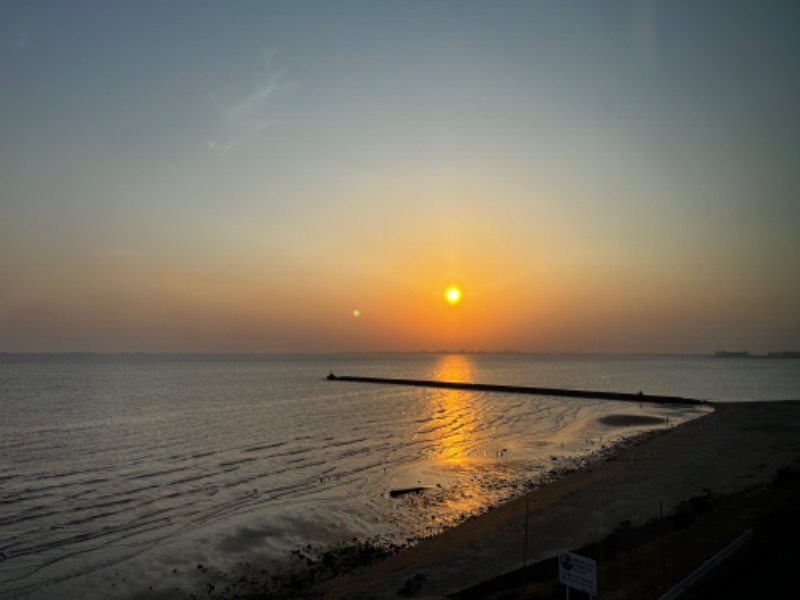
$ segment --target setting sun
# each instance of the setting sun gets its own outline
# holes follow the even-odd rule
[[[450,286],[445,293],[445,297],[448,303],[453,304],[457,304],[461,299],[462,295],[461,291],[458,287],[454,286]]]

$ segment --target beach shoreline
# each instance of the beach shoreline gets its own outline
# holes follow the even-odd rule
[[[555,452],[545,465],[535,466],[527,478],[517,480],[482,481],[483,493],[493,496],[499,491],[495,486],[507,487],[507,493],[485,498],[482,507],[445,520],[440,509],[462,493],[474,494],[474,482],[467,483],[465,488],[433,485],[396,497],[404,506],[395,510],[417,511],[417,519],[421,525],[408,532],[411,537],[378,534],[374,537],[348,539],[329,545],[298,545],[286,556],[277,558],[259,554],[241,555],[241,561],[226,567],[203,560],[165,574],[147,590],[140,586],[124,596],[129,600],[158,600],[175,597],[216,599],[237,598],[284,598],[319,597],[319,588],[332,580],[345,579],[397,554],[403,554],[413,547],[498,509],[532,490],[547,487],[567,475],[610,459],[631,447],[665,433],[683,420],[677,413],[661,417],[639,414],[635,411],[604,413],[596,419],[598,426],[582,444],[582,451]],[[119,574],[109,576],[119,586],[126,584]],[[392,496],[392,489],[386,489],[386,496]]]
[[[733,497],[771,484],[780,470],[788,467],[800,473],[800,401],[714,404],[713,411],[674,427],[654,429],[628,437],[595,453],[592,460],[555,468],[533,489],[440,533],[402,545],[356,540],[329,548],[304,548],[294,552],[286,563],[246,562],[232,573],[198,569],[193,590],[185,597],[224,600],[231,598],[304,598],[361,600],[391,598],[492,598],[484,590],[502,587],[522,573],[523,566],[544,565],[564,550],[585,548],[608,539],[622,530],[629,532],[650,526],[660,513],[676,515],[690,501]],[[645,423],[629,415],[616,414],[600,417],[617,429]],[[152,590],[133,595],[130,600],[160,600],[173,597],[176,591]]]
[[[424,540],[373,565],[322,583],[309,591],[309,597],[334,598],[396,598],[401,591],[408,597],[442,598],[522,567],[524,559],[528,565],[551,557],[564,549],[577,548],[605,537],[621,524],[639,525],[658,515],[661,506],[669,509],[693,497],[711,493],[726,495],[769,483],[778,470],[796,462],[800,456],[800,401],[717,404],[711,413],[627,447],[620,452],[560,478],[436,536]],[[528,513],[528,546],[525,550],[525,515]]]
[[[629,448],[664,433],[676,425],[670,419],[630,413],[611,413],[597,419],[609,431],[605,441],[601,438],[586,439],[587,449],[574,455],[550,456],[553,462],[544,470],[532,471],[529,479],[518,481],[509,487],[512,495],[489,502],[474,512],[455,517],[451,523],[436,518],[433,525],[417,527],[417,533],[405,538],[381,535],[364,539],[353,539],[329,545],[308,545],[297,547],[288,555],[278,560],[252,555],[229,570],[198,563],[188,576],[175,574],[172,581],[177,587],[140,590],[126,597],[130,600],[159,600],[176,597],[201,598],[220,600],[231,598],[282,598],[319,597],[318,586],[339,578],[346,578],[397,554],[402,554],[420,543],[437,537],[469,521],[482,518],[485,514],[515,500],[528,491],[545,487],[569,474],[610,459]],[[436,508],[451,501],[451,497],[459,493],[458,489],[433,485],[414,489],[387,490],[386,494],[407,505],[402,510],[419,510],[418,520],[425,522],[436,514]],[[492,493],[494,484],[487,483],[486,491]]]

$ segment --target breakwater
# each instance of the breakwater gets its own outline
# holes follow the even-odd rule
[[[336,381],[441,388],[471,391],[492,392],[582,398],[663,404],[687,405],[706,405],[706,401],[682,397],[644,394],[643,392],[631,393],[535,387],[458,382],[451,382],[432,380],[424,380],[347,376],[338,376],[331,373],[326,378],[331,381]]]

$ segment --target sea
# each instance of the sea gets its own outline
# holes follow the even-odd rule
[[[244,564],[273,568],[312,550],[364,543],[402,546],[436,534],[582,464],[624,440],[649,430],[673,427],[707,412],[709,408],[330,381],[327,374],[422,379],[669,395],[724,402],[800,399],[800,360],[674,356],[559,356],[516,354],[431,354],[300,355],[0,354],[0,597],[5,599],[98,598],[138,598],[150,590],[189,597],[207,572],[233,573]],[[630,415],[630,425],[608,424],[599,419],[609,415]],[[396,492],[421,487],[421,494]]]

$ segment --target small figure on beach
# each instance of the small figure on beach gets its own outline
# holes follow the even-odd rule
[[[335,380],[336,378],[336,377],[331,369],[327,378],[329,380]]]

